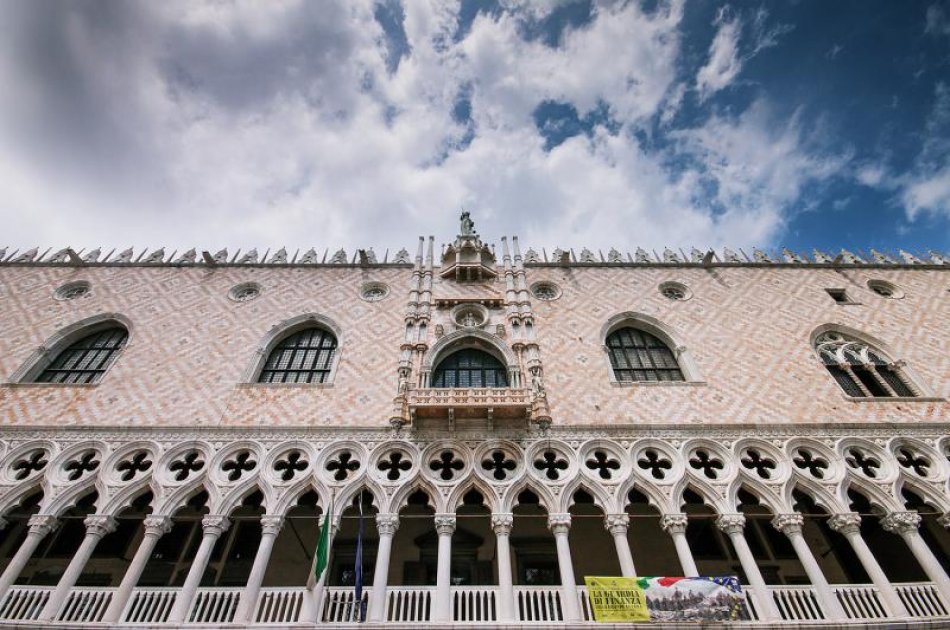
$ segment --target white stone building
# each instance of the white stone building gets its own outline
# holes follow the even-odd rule
[[[363,512],[366,623],[393,626],[458,622],[584,625],[592,620],[584,575],[739,575],[747,593],[749,619],[738,624],[950,624],[950,517],[950,259],[940,254],[737,252],[521,250],[516,238],[485,244],[465,218],[459,235],[443,247],[421,237],[416,253],[285,252],[33,251],[0,250],[0,520],[0,624],[76,627],[280,626],[353,623],[356,538]],[[330,507],[335,525],[329,570],[317,589],[306,589],[321,516]]]

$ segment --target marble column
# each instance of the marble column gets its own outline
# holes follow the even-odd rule
[[[558,562],[562,591],[562,609],[565,622],[580,621],[580,612],[569,542],[569,532],[571,524],[571,515],[567,513],[553,513],[548,515],[548,525],[555,537]]]
[[[904,540],[917,560],[928,576],[934,583],[946,601],[950,603],[950,580],[938,560],[919,533],[919,528],[922,519],[916,511],[902,511],[889,513],[880,521],[883,528],[887,531],[900,535]]]
[[[886,607],[892,616],[899,617],[909,616],[909,612],[899,597],[893,585],[888,579],[860,533],[861,516],[857,512],[836,513],[829,517],[828,524],[831,529],[840,533],[846,538],[881,597]]]
[[[207,515],[202,520],[203,536],[184,583],[178,593],[168,619],[168,623],[180,625],[187,621],[186,617],[190,612],[213,549],[218,539],[230,527],[230,521],[226,515]]]
[[[50,533],[55,530],[59,523],[57,516],[39,514],[29,517],[27,536],[20,546],[0,577],[0,602],[2,600],[9,588],[20,575],[23,569],[32,556],[40,542]]]
[[[782,618],[768,588],[763,579],[753,555],[744,536],[744,529],[746,521],[745,515],[741,513],[721,514],[716,521],[716,526],[728,536],[737,554],[744,573],[756,597],[757,608],[761,621],[780,621]]]
[[[799,513],[775,514],[771,522],[774,527],[789,539],[814,589],[825,615],[826,619],[834,621],[842,621],[848,618],[843,609],[803,536],[802,531],[804,523],[804,516]]]
[[[605,516],[605,528],[612,536],[616,550],[621,570],[621,575],[625,577],[636,577],[636,571],[627,536],[630,519],[628,514],[609,514]]]
[[[689,546],[686,531],[688,523],[687,515],[684,513],[669,513],[661,516],[660,521],[660,527],[672,537],[682,570],[685,577],[697,577],[699,573]]]
[[[64,604],[67,597],[78,579],[100,540],[109,533],[115,530],[117,524],[114,517],[105,515],[89,515],[84,521],[86,528],[86,534],[79,548],[73,556],[39,616],[37,621],[50,621],[55,620]]]
[[[254,617],[257,607],[257,602],[275,541],[283,525],[284,517],[280,515],[265,515],[260,518],[262,530],[261,538],[245,588],[241,594],[234,618],[235,623],[255,623]]]
[[[515,621],[515,609],[513,581],[510,552],[510,533],[513,526],[513,513],[492,513],[491,518],[491,525],[496,537],[496,552],[499,588],[498,621],[507,622]]]
[[[381,513],[376,515],[376,522],[379,539],[373,583],[369,605],[368,618],[369,622],[385,622],[385,618],[389,568],[393,538],[399,526],[399,515],[394,513]]]
[[[102,621],[108,623],[114,623],[119,621],[120,616],[124,610],[159,539],[170,531],[172,526],[172,520],[170,516],[149,515],[143,521],[144,532],[143,537],[129,566],[126,571],[103,616]]]
[[[432,621],[443,622],[451,622],[454,614],[451,589],[451,558],[452,536],[456,527],[456,519],[455,514],[445,513],[435,514],[435,526],[438,536],[437,582],[436,587],[435,600],[432,611]]]

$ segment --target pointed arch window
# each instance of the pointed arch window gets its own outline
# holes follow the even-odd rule
[[[271,350],[258,378],[259,383],[324,383],[329,380],[335,355],[337,350],[337,337],[330,332],[318,327],[311,327],[296,332],[284,338]]]
[[[838,332],[825,332],[816,339],[815,348],[825,367],[845,393],[850,397],[859,398],[914,397],[918,395],[911,386],[909,381],[903,373],[898,363],[887,359],[883,352],[862,341]]]
[[[112,326],[86,335],[59,352],[49,365],[44,368],[34,380],[39,383],[83,384],[91,384],[99,382],[104,374],[115,361],[127,342],[128,331],[123,326]]]
[[[497,358],[486,352],[475,349],[462,349],[448,356],[438,365],[434,371],[432,379],[432,387],[439,388],[502,388],[508,386],[507,371],[505,367]]]
[[[661,382],[684,381],[683,373],[671,349],[659,338],[645,331],[631,327],[623,327],[609,334],[606,339],[606,345],[616,381],[621,382]]]

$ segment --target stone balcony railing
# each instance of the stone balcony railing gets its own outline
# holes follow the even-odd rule
[[[409,390],[407,397],[409,411],[413,419],[427,418],[452,420],[459,419],[530,419],[532,404],[530,389],[492,388],[425,388]]]

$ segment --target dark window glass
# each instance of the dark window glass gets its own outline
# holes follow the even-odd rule
[[[684,377],[672,352],[664,342],[647,332],[632,328],[623,328],[610,334],[607,338],[607,347],[616,380],[621,382],[644,381],[656,382],[665,381],[683,381]]]
[[[898,373],[894,370],[889,368],[887,361],[872,351],[867,354],[874,364],[875,369],[879,377],[888,384],[897,396],[906,397],[914,397],[914,393],[904,381],[900,377]]]
[[[102,375],[115,360],[126,342],[128,334],[124,327],[113,327],[88,335],[60,352],[50,364],[37,378],[35,382],[50,383],[83,384],[99,382]]]
[[[853,366],[852,371],[855,375],[865,386],[870,393],[875,397],[888,397],[891,395],[876,378],[873,371],[863,366]]]
[[[325,383],[329,377],[332,362],[337,346],[337,341],[334,335],[328,331],[318,328],[310,328],[295,333],[283,339],[270,353],[258,380],[262,383]]]
[[[472,349],[465,349],[454,353],[439,364],[433,375],[432,386],[438,388],[491,388],[508,386],[507,371],[504,365],[493,356],[483,351]]]

